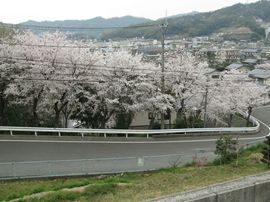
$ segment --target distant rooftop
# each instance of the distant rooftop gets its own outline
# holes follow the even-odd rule
[[[249,72],[249,77],[254,78],[259,78],[263,79],[270,78],[270,70],[259,69],[255,69]]]
[[[243,61],[243,63],[254,64],[256,64],[258,60],[256,59],[247,59]]]
[[[236,70],[244,66],[242,65],[244,64],[233,63],[231,64],[224,69],[229,70]]]
[[[244,49],[243,52],[252,53],[257,53],[258,51],[258,49]]]

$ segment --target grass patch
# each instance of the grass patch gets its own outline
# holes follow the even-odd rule
[[[122,175],[107,176],[101,177],[72,178],[64,179],[42,180],[25,180],[5,182],[1,182],[0,187],[0,192],[1,200],[7,200],[24,196],[33,193],[51,190],[56,190],[56,191],[40,198],[21,200],[21,202],[30,201],[44,202],[55,201],[79,201],[83,202],[90,201],[140,201],[172,193],[190,190],[196,188],[222,182],[228,180],[236,179],[244,176],[256,174],[262,172],[267,171],[267,166],[262,163],[253,163],[248,160],[250,154],[260,152],[262,146],[261,145],[255,146],[241,152],[239,156],[238,163],[235,161],[229,164],[223,165],[218,165],[210,164],[204,167],[188,166],[175,168],[163,169],[157,171],[141,173],[130,173]],[[82,186],[89,185],[81,192],[60,191],[63,188],[69,188]]]
[[[48,179],[26,180],[0,181],[0,201],[10,200],[23,197],[24,196],[42,192],[47,191],[55,191],[60,190],[64,188],[70,188],[82,186],[87,185],[93,183],[95,183],[96,180],[93,178],[87,177],[89,178],[70,178]]]
[[[75,192],[61,191],[58,192],[46,195],[47,196],[39,198],[25,199],[26,200],[22,199],[18,201],[20,202],[57,202],[64,202],[73,201],[77,200],[80,196],[80,194]]]

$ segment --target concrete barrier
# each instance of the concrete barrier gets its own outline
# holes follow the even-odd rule
[[[147,201],[158,202],[270,202],[270,172],[267,173],[261,174],[253,176],[246,177],[236,180],[214,185],[198,189],[192,191],[175,194]]]

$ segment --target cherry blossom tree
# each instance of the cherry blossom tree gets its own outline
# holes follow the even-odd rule
[[[176,110],[178,118],[183,118],[187,125],[187,113],[193,111],[191,110],[196,110],[197,116],[198,117],[201,111],[201,109],[197,107],[202,103],[202,92],[205,88],[207,84],[207,78],[206,73],[209,71],[206,63],[199,62],[195,57],[190,54],[186,53],[180,53],[178,54],[168,55],[168,60],[166,64],[166,72],[165,76],[166,86],[166,90],[169,94],[173,96],[175,100],[174,103],[174,109]]]
[[[231,126],[232,115],[240,110],[248,112],[247,120],[255,107],[262,104],[264,96],[268,93],[265,88],[255,83],[249,81],[248,76],[236,71],[224,72],[219,80],[208,78],[209,69],[206,63],[200,61],[191,54],[181,52],[167,53],[165,71],[161,73],[161,67],[157,64],[144,60],[142,55],[133,55],[126,51],[100,51],[91,49],[91,45],[84,42],[70,40],[64,35],[60,33],[45,33],[39,36],[27,31],[16,35],[6,43],[0,44],[0,73],[1,77],[0,88],[0,123],[3,122],[5,106],[9,99],[18,104],[22,104],[28,107],[31,114],[32,126],[52,126],[56,127],[67,126],[67,121],[72,118],[79,121],[84,127],[93,128],[104,128],[109,127],[128,128],[133,118],[134,114],[143,111],[152,112],[151,126],[157,118],[158,114],[176,111],[178,118],[184,120],[187,126],[192,127],[196,126],[195,122],[207,116],[209,119],[222,121],[224,115],[229,115],[228,125]],[[164,92],[161,80],[164,76],[165,81]]]

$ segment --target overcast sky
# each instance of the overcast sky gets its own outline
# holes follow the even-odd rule
[[[30,20],[42,21],[47,20],[83,19],[89,19],[97,16],[101,16],[106,18],[123,16],[125,15],[129,15],[154,19],[164,17],[166,9],[169,16],[172,15],[194,11],[198,11],[202,12],[215,10],[224,7],[239,3],[255,2],[258,0],[183,0],[1,0],[0,13],[0,21],[8,23],[18,23]]]

